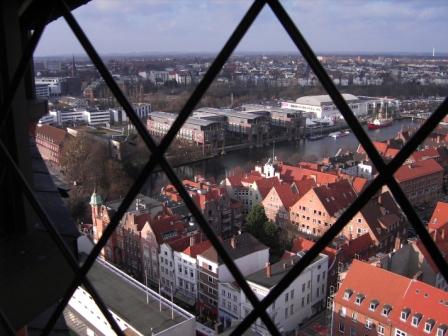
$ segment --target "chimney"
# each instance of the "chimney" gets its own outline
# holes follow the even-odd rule
[[[190,247],[194,245],[195,243],[195,236],[193,235],[191,236],[190,237],[190,246],[189,244]]]
[[[233,249],[237,248],[236,247],[236,241],[235,237],[232,237],[230,240],[230,244]]]
[[[271,265],[268,261],[266,264],[266,277],[269,278],[270,278],[272,274],[272,270]]]

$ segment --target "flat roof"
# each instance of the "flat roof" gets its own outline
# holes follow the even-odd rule
[[[334,103],[329,95],[315,95],[313,96],[305,96],[301,97],[296,100],[296,103],[298,103],[306,105],[311,105],[320,106],[321,104],[332,103]],[[343,98],[347,101],[355,101],[359,100],[357,97],[351,94],[342,94]]]
[[[183,126],[181,127],[188,126],[187,124],[195,125],[200,126],[207,126],[218,123],[220,122],[213,120],[201,119],[193,117],[190,116],[185,122]],[[172,123],[176,119],[178,115],[176,114],[169,113],[165,112],[150,112],[149,115],[150,117],[166,119],[170,120]]]
[[[290,258],[283,260],[271,265],[271,276],[269,277],[266,276],[266,268],[264,268],[247,276],[246,275],[246,280],[253,283],[260,285],[266,288],[271,288],[278,284],[280,281],[292,268],[291,261],[295,264],[301,259],[301,255],[297,255]],[[307,268],[316,262],[324,258],[326,255],[319,254],[314,260]],[[286,263],[286,267],[282,266]]]
[[[194,112],[200,112],[204,113],[204,112],[218,115],[222,115],[226,116],[233,117],[248,119],[253,119],[260,118],[261,116],[246,112],[242,111],[238,111],[231,109],[221,109],[204,107],[197,110]]]
[[[146,295],[144,286],[118,270],[111,265],[103,261],[96,261],[87,275],[89,279],[109,309],[141,333],[146,334],[152,329],[154,333],[158,333],[182,322],[188,320],[193,319],[194,315],[190,314],[174,304],[174,319],[171,318],[171,303],[163,298],[162,307],[162,311],[159,310],[159,303],[158,294],[151,290],[148,291],[149,303],[146,303]]]

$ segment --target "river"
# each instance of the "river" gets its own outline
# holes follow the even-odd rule
[[[218,156],[210,159],[176,168],[176,172],[181,179],[191,179],[196,175],[201,175],[209,178],[212,177],[219,183],[226,175],[231,174],[233,170],[237,167],[247,170],[253,168],[255,164],[263,163],[274,154],[280,161],[295,163],[299,161],[312,160],[314,161],[321,158],[335,155],[341,147],[344,151],[348,150],[353,151],[357,149],[359,143],[353,133],[349,135],[341,138],[335,139],[328,137],[315,141],[287,142],[276,144],[274,149],[272,145],[260,148],[248,149],[232,152],[222,156]],[[412,121],[408,119],[394,121],[393,125],[386,128],[369,131],[365,125],[364,128],[371,139],[380,141],[392,138],[404,127],[418,125],[417,121]],[[144,187],[143,192],[148,195],[154,195],[159,194],[161,187],[169,183],[167,178],[164,173],[153,173]]]

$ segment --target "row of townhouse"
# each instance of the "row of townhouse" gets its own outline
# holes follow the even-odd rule
[[[240,199],[247,213],[255,204],[263,204],[268,219],[282,227],[292,225],[305,235],[317,238],[321,236],[335,223],[337,219],[354,201],[365,184],[358,185],[358,180],[366,180],[361,178],[350,179],[343,175],[335,172],[327,172],[319,170],[319,165],[310,163],[300,163],[297,167],[269,161],[268,163],[244,176],[235,176],[227,177],[223,182],[229,193]],[[407,234],[404,217],[387,189],[373,197],[353,218],[340,234],[351,240],[368,233],[370,238],[369,246],[374,245],[376,250],[388,252],[401,243]]]
[[[185,219],[174,213],[161,203],[149,197],[139,194],[126,212],[115,231],[107,242],[102,252],[103,257],[108,261],[119,267],[140,281],[154,287],[159,286],[161,265],[160,260],[160,246],[166,242],[176,241],[182,238],[186,239],[197,234],[197,230],[189,225]],[[92,237],[95,243],[99,240],[114,214],[120,206],[122,199],[105,203],[98,193],[94,192],[91,197],[90,202],[92,213]],[[165,267],[173,267],[173,264],[164,266],[163,274],[166,274]]]
[[[394,176],[405,194],[414,206],[434,206],[442,194],[448,172],[445,167],[448,162],[446,149],[444,146],[440,147],[433,145],[414,152],[407,160],[396,172]],[[364,177],[370,180],[376,176],[377,172],[361,145],[357,148],[357,159],[361,162],[357,165],[352,167],[348,173]],[[392,160],[398,153],[400,148],[386,142],[375,141],[373,143],[379,154],[386,160]]]
[[[344,280],[334,298],[332,309],[332,319],[331,336],[348,335],[353,336],[362,335],[400,336],[421,335],[447,336],[448,327],[448,293],[418,280],[405,277],[354,259],[348,271]]]
[[[189,194],[201,211],[207,221],[218,235],[225,239],[229,238],[241,230],[243,222],[242,207],[240,202],[232,198],[228,193],[225,187],[218,185],[212,181],[196,175],[195,180],[183,180],[182,182]],[[176,202],[182,201],[181,197],[175,187],[171,185],[167,185],[160,190],[162,195],[171,201]]]
[[[182,240],[172,241],[162,244],[160,252],[161,277],[162,281],[161,290],[169,295],[173,290],[173,297],[193,310],[194,306],[201,317],[219,322],[225,330],[236,321],[242,320],[253,308],[230,272],[209,241],[200,240],[195,236],[191,236],[189,242]],[[306,321],[323,308],[326,302],[328,267],[328,256],[320,254],[285,291],[283,295],[277,300],[269,312],[271,317],[283,332],[292,332],[298,329],[302,323]],[[303,253],[292,254],[272,265],[269,262],[269,248],[261,243],[249,233],[243,233],[223,241],[224,247],[260,300],[266,296],[303,255]],[[252,326],[253,331],[263,335],[270,334],[258,323]],[[163,269],[167,270],[165,275]]]

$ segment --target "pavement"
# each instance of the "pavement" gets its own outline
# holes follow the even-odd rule
[[[300,329],[297,334],[299,336],[312,336],[319,335],[326,336],[331,334],[331,311],[325,310],[323,312],[319,313],[312,318],[303,325]]]

